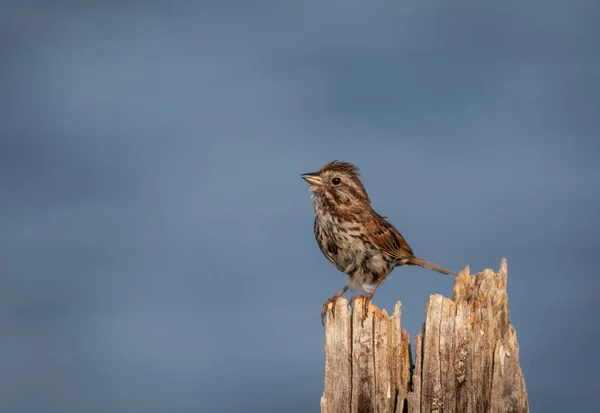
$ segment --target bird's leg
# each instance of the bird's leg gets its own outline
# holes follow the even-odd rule
[[[345,286],[332,297],[327,300],[323,305],[321,314],[322,322],[323,326],[324,324],[324,319],[328,309],[328,305],[332,302],[332,317],[336,316],[335,315],[335,304],[338,299],[348,290],[348,286]]]
[[[375,292],[379,285],[383,282],[386,277],[380,277],[375,283],[372,289],[369,293],[353,296],[350,301],[351,305],[357,298],[363,298],[363,317],[361,321],[361,326],[362,326],[367,316],[369,302],[370,302]]]

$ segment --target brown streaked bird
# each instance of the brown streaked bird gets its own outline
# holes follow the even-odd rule
[[[351,303],[358,297],[364,298],[364,315],[367,314],[368,304],[377,288],[396,266],[416,265],[450,275],[457,274],[436,264],[414,255],[413,251],[399,231],[383,217],[373,210],[370,199],[360,179],[359,169],[351,163],[334,161],[322,167],[318,172],[301,175],[309,184],[316,216],[314,224],[314,233],[318,244],[325,257],[339,270],[348,276],[347,285],[323,304],[321,315],[323,325],[329,303],[333,303],[332,309],[336,308],[335,303],[349,288],[353,291],[361,290],[365,293],[352,297]]]

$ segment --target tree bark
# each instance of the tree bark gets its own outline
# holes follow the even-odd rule
[[[503,258],[498,274],[488,269],[474,276],[470,275],[468,266],[455,278],[452,300],[436,294],[431,296],[426,307],[426,318],[421,332],[414,338],[415,360],[413,364],[408,332],[401,329],[401,302],[397,303],[391,316],[370,303],[364,323],[362,302],[357,299],[353,312],[344,298],[337,300],[334,317],[330,305],[325,333],[325,383],[321,406],[321,413],[381,413],[447,413],[498,413],[502,412],[521,413],[529,412],[524,378],[520,368],[516,333],[511,323],[506,289],[507,275],[507,263]]]

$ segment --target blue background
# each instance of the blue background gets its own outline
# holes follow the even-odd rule
[[[597,1],[463,2],[431,1],[234,1],[191,2],[103,1],[3,2],[0,18],[0,282],[0,411],[5,412],[318,412],[323,383],[323,330],[319,318],[321,304],[344,284],[345,278],[320,254],[312,233],[314,215],[307,185],[299,176],[337,158],[359,165],[375,209],[398,227],[418,255],[455,270],[498,268],[501,257],[508,257],[510,305],[532,412],[593,411],[599,384],[598,274],[600,179],[600,62]],[[452,279],[421,268],[398,268],[377,292],[373,303],[390,310],[398,299],[403,303],[403,325],[413,337],[420,329],[429,294],[451,294]]]

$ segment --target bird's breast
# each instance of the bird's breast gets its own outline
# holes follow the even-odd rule
[[[347,274],[350,278],[351,284],[358,283],[358,284],[369,283],[389,274],[395,266],[394,260],[389,258],[372,244],[366,240],[364,229],[356,222],[337,222],[332,216],[325,219],[315,219],[315,235],[320,248],[324,255],[341,271]]]

